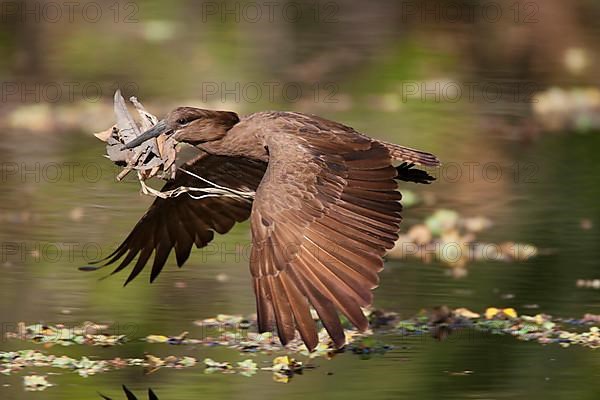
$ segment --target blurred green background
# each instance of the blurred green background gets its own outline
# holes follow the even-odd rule
[[[175,335],[185,330],[195,333],[192,321],[221,313],[246,314],[255,311],[246,258],[238,251],[249,243],[248,224],[241,224],[208,251],[194,253],[182,270],[171,261],[157,282],[149,286],[146,275],[122,289],[123,275],[98,282],[103,273],[82,273],[76,268],[116,248],[152,200],[140,195],[136,181],[114,182],[118,170],[104,157],[104,145],[90,134],[113,125],[112,95],[119,86],[127,97],[136,95],[153,114],[161,115],[178,104],[248,113],[267,109],[290,110],[313,113],[345,123],[366,134],[435,153],[445,163],[431,187],[406,187],[425,200],[405,212],[404,232],[440,208],[455,210],[462,216],[486,216],[494,225],[477,239],[494,243],[511,241],[536,245],[538,256],[527,261],[500,262],[480,260],[456,267],[439,261],[389,259],[374,304],[410,317],[420,310],[443,304],[481,311],[489,306],[513,307],[519,311],[580,318],[584,313],[600,314],[600,291],[576,282],[599,280],[600,110],[600,3],[591,0],[411,1],[354,2],[350,1],[106,1],[0,1],[0,75],[2,79],[0,110],[0,313],[4,328],[19,321],[76,324],[89,320],[135,327],[134,338],[154,333]],[[384,398],[489,399],[599,399],[600,360],[596,350],[548,346],[483,335],[438,342],[428,338],[380,338],[396,347],[384,356],[363,360],[348,354],[317,362],[318,368],[282,385],[263,373],[251,379],[235,375],[204,375],[201,367],[144,374],[141,370],[130,368],[86,378],[67,372],[49,378],[57,385],[40,394],[23,391],[21,374],[0,377],[1,399],[95,399],[97,390],[119,399],[123,382],[138,392],[152,386],[161,399],[310,397],[334,399]],[[48,351],[74,356],[141,357],[146,352],[169,354],[175,351],[138,341],[116,348],[53,348]],[[192,347],[177,351],[196,357],[243,359],[232,350]],[[36,345],[2,339],[2,351]]]

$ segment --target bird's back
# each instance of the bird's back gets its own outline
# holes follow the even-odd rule
[[[266,146],[268,142],[272,143],[278,143],[282,146],[289,146],[304,143],[308,145],[312,143],[326,141],[332,149],[336,146],[343,147],[350,143],[358,145],[369,143],[373,141],[380,143],[387,148],[392,159],[427,166],[437,166],[441,163],[433,154],[372,138],[344,124],[313,115],[296,112],[280,111],[262,111],[242,117],[240,122],[231,131],[231,135],[238,135],[246,137],[251,134],[262,146]],[[278,141],[268,141],[269,137],[274,135],[278,136]]]

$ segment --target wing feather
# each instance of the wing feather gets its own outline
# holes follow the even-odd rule
[[[154,281],[163,269],[172,250],[175,250],[177,265],[181,267],[188,260],[193,244],[198,248],[206,246],[213,238],[215,232],[223,234],[229,231],[236,222],[245,221],[251,214],[251,200],[228,197],[211,197],[199,200],[184,194],[174,198],[164,199],[157,198],[120,246],[104,260],[106,266],[121,260],[118,266],[113,270],[113,274],[125,269],[137,257],[139,257],[125,283],[128,284],[140,274],[154,253],[154,257],[150,274],[150,282]],[[256,190],[266,168],[266,163],[242,158],[210,155],[204,153],[181,167],[220,185],[240,190]],[[174,179],[165,184],[163,191],[182,186],[207,187],[207,184],[179,170]]]
[[[344,314],[360,331],[369,327],[361,308],[371,304],[373,297],[371,290],[380,282],[377,274],[383,267],[382,255],[397,241],[402,208],[396,182],[397,170],[392,164],[393,158],[388,147],[364,136],[345,126],[322,119],[293,113],[280,113],[266,129],[270,132],[264,138],[269,150],[269,165],[256,194],[251,217],[253,238],[253,256],[250,263],[255,284],[259,329],[271,328],[274,319],[282,343],[288,343],[297,329],[309,350],[316,346],[316,327],[310,316],[309,305],[314,308],[336,346],[344,345],[345,337],[337,312]]]

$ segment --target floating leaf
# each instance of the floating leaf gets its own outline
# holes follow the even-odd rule
[[[459,308],[454,310],[454,314],[457,316],[469,319],[475,319],[480,318],[480,314],[474,312],[466,308]]]
[[[237,366],[240,371],[240,375],[241,374],[248,377],[254,375],[257,371],[258,370],[257,365],[254,361],[250,359],[246,359],[246,360],[239,362],[237,362]]]
[[[162,335],[148,335],[145,340],[150,343],[166,343],[169,339],[169,337]]]
[[[48,382],[46,376],[36,375],[30,375],[28,376],[24,376],[23,379],[25,390],[30,391],[41,391],[53,386],[54,385]]]
[[[482,216],[475,217],[465,218],[461,220],[461,223],[468,232],[478,233],[485,230],[490,228],[493,224],[491,220],[487,218]]]
[[[227,370],[229,369],[233,369],[232,365],[228,362],[217,362],[210,358],[206,358],[203,362],[206,366],[207,368],[220,369]]]
[[[456,211],[443,209],[438,210],[431,216],[425,220],[425,224],[433,234],[438,236],[447,231],[451,230],[455,228],[459,219],[459,215]]]

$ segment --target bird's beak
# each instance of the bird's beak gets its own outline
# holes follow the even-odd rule
[[[165,120],[160,120],[158,123],[148,130],[143,133],[139,136],[133,140],[127,143],[123,147],[123,149],[131,149],[136,147],[140,145],[146,141],[150,139],[155,138],[166,131],[167,127]]]

